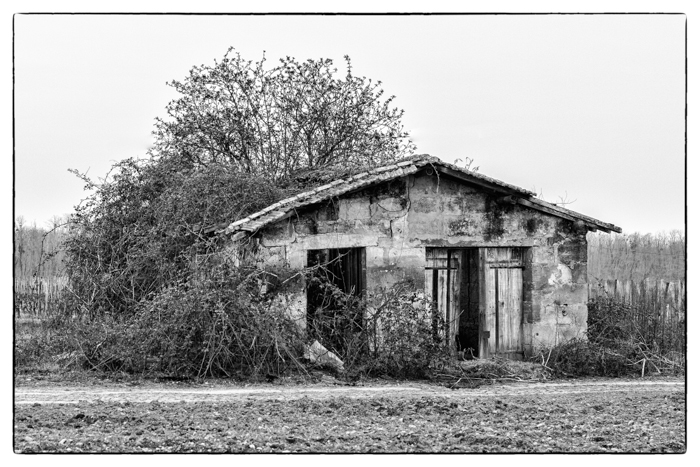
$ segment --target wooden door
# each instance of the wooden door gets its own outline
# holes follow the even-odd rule
[[[436,309],[445,322],[445,332],[447,342],[452,348],[456,348],[455,342],[458,331],[460,310],[460,300],[461,266],[464,253],[460,250],[450,250],[446,248],[426,248],[425,289],[428,300],[432,301]]]
[[[480,356],[497,355],[514,359],[523,359],[522,337],[523,253],[523,248],[483,248],[480,252],[480,258],[482,266],[483,292],[481,335]]]

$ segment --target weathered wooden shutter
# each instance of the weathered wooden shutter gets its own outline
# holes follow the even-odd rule
[[[426,248],[425,288],[426,296],[431,300],[446,323],[446,338],[449,345],[454,346],[459,324],[460,305],[459,301],[460,293],[460,277],[463,252],[458,250],[449,250],[445,248]]]
[[[523,252],[523,248],[483,248],[480,255],[483,267],[484,287],[484,296],[482,324],[482,348],[479,355],[499,355],[509,358],[522,359],[522,338]],[[484,350],[485,342],[488,348]],[[487,353],[482,352],[487,349]]]
[[[308,250],[308,262],[309,266],[313,266],[322,265],[328,273],[326,277],[330,278],[332,283],[339,287],[343,292],[362,297],[366,289],[366,255],[365,248],[346,248],[342,249]]]
[[[347,293],[357,296],[363,296],[366,288],[366,263],[365,248],[350,248],[346,249],[330,250],[332,255],[336,258],[341,258],[339,265],[340,272],[342,275],[342,290]]]

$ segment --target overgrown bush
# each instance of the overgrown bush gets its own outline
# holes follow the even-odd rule
[[[670,331],[678,340],[675,347],[661,347],[647,327],[639,327],[639,317],[649,318],[647,309],[642,305],[634,305],[609,297],[599,297],[589,302],[588,309],[588,329],[586,338],[573,339],[551,348],[541,349],[535,358],[555,373],[570,376],[604,376],[641,375],[653,373],[676,373],[683,372],[685,368],[685,332],[683,322]]]
[[[612,341],[625,340],[630,340],[638,343],[643,349],[662,354],[684,353],[686,338],[684,320],[676,321],[664,320],[664,316],[652,304],[644,303],[631,304],[613,297],[605,296],[599,296],[589,302],[588,307],[588,328],[587,335],[589,340],[604,345]]]
[[[225,261],[206,265],[206,272],[195,274],[140,301],[134,313],[64,316],[52,322],[59,323],[53,333],[33,333],[34,337],[18,344],[17,357],[25,364],[51,354],[54,360],[104,372],[122,372],[156,376],[191,377],[237,377],[242,378],[270,375],[280,376],[289,368],[300,369],[304,340],[299,328],[274,298],[292,283],[293,272],[285,269],[269,270],[238,268]],[[31,353],[29,343],[43,342],[44,348]]]
[[[61,360],[64,356],[68,356],[73,348],[69,340],[71,334],[70,330],[71,326],[69,322],[65,320],[64,316],[53,312],[42,319],[32,317],[28,318],[19,318],[15,319],[14,362],[15,371],[20,372],[28,371],[35,372],[42,372],[55,370],[61,364]]]
[[[332,284],[327,283],[322,286],[318,285],[318,292],[325,291],[327,299],[325,308],[316,310],[310,320],[310,334],[342,360],[349,375],[386,376],[402,378],[425,378],[436,364],[449,358],[449,350],[445,337],[444,319],[436,312],[422,294],[417,293],[411,283],[400,283],[390,288],[371,293],[364,299],[344,293]]]
[[[40,319],[26,318],[15,320],[15,327],[14,363],[16,369],[21,369],[38,366],[44,361],[46,355],[55,355],[55,350],[47,348],[51,345],[50,334]]]
[[[206,228],[223,224],[256,211],[284,197],[286,193],[256,176],[232,172],[222,168],[189,169],[161,162],[125,160],[115,166],[111,180],[99,185],[86,181],[95,191],[76,211],[71,218],[71,227],[66,243],[66,268],[70,292],[78,298],[76,313],[93,317],[104,314],[132,314],[140,302],[174,284],[195,267],[197,257],[219,250],[226,239],[207,234]]]
[[[170,83],[179,96],[167,105],[167,117],[156,119],[153,145],[146,157],[118,161],[104,178],[94,181],[74,169],[90,193],[70,217],[63,247],[67,280],[60,322],[68,344],[87,367],[103,370],[143,372],[157,371],[198,376],[270,373],[277,374],[294,364],[302,339],[271,291],[269,277],[261,277],[262,272],[226,267],[198,270],[198,258],[221,252],[231,239],[218,233],[226,226],[291,195],[325,184],[323,180],[397,160],[413,153],[415,147],[400,123],[404,112],[390,106],[394,97],[384,98],[381,84],[353,74],[350,59],[345,57],[346,70],[339,74],[329,59],[298,61],[288,56],[271,68],[264,58],[254,64],[231,50],[221,62],[194,67],[184,80]]]
[[[426,378],[430,371],[448,358],[444,320],[410,284],[404,283],[370,294],[365,300],[342,292],[331,284],[326,284],[326,291],[332,299],[326,302],[328,306],[311,317],[305,333],[291,317],[279,297],[300,287],[303,275],[287,269],[266,270],[235,267],[229,261],[201,264],[199,270],[141,300],[132,313],[104,313],[96,315],[67,312],[53,315],[17,341],[16,361],[20,370],[41,361],[66,368],[80,368],[115,374],[127,373],[151,376],[190,377],[234,377],[279,376],[290,370],[305,371],[303,359],[305,349],[316,339],[343,360],[347,376],[386,376],[404,378]],[[63,310],[75,310],[79,298],[67,293]]]
[[[556,374],[566,376],[606,376],[615,377],[639,372],[632,363],[634,359],[634,350],[622,340],[613,348],[580,338],[575,338],[555,346],[550,349],[543,349],[538,356],[546,367]]]
[[[218,266],[203,280],[168,287],[152,299],[139,306],[134,322],[136,336],[140,335],[138,353],[157,360],[159,371],[174,375],[245,377],[263,374],[281,375],[289,367],[299,367],[299,359],[303,353],[303,337],[299,328],[287,314],[285,309],[274,300],[278,288],[274,287],[274,282],[280,283],[279,277],[292,275],[287,271],[246,270],[223,264]],[[264,283],[266,290],[261,292]]]
[[[393,288],[375,293],[374,300],[378,305],[371,312],[368,324],[372,350],[368,368],[372,373],[401,377],[426,377],[431,370],[449,358],[450,352],[446,337],[446,329],[444,317],[433,307],[433,303],[429,301],[410,284],[400,283]]]

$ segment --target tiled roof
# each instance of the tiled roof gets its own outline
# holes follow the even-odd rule
[[[534,200],[535,193],[465,169],[455,165],[447,163],[435,157],[428,155],[416,155],[402,161],[338,179],[330,183],[296,195],[278,202],[243,219],[237,220],[224,228],[217,230],[217,233],[230,234],[240,231],[255,232],[261,228],[287,216],[296,209],[323,201],[381,182],[416,173],[427,166],[431,166],[443,173],[447,170],[450,175],[456,175],[465,180],[509,194],[535,201],[533,208],[546,205],[561,213],[584,220],[606,230],[620,230],[619,228],[550,204],[540,200]]]

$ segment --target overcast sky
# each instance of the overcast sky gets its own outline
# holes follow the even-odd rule
[[[165,105],[176,96],[165,82],[183,79],[193,65],[211,65],[233,45],[246,59],[259,60],[264,52],[270,63],[287,54],[300,59],[330,57],[342,71],[344,54],[351,55],[355,74],[382,81],[386,95],[396,95],[395,105],[405,110],[404,124],[421,152],[449,161],[470,156],[483,174],[538,192],[548,201],[574,200],[567,208],[622,227],[624,232],[653,232],[684,228],[685,15],[365,16],[101,16],[14,16],[15,213],[44,227],[52,216],[69,213],[84,195],[82,182],[66,170],[73,167],[94,177],[104,176],[115,161],[147,153],[155,116],[165,116]]]

